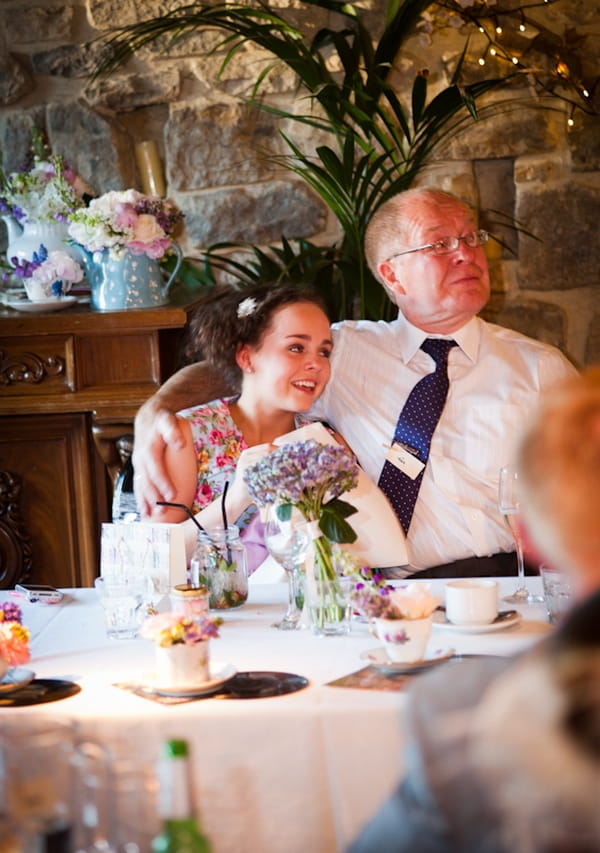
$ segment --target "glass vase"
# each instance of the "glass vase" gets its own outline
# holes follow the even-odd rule
[[[190,563],[190,574],[193,587],[205,586],[208,590],[210,610],[230,609],[241,606],[246,602],[248,595],[248,578],[246,549],[239,537],[239,529],[234,525],[229,525],[226,529],[218,528],[198,534],[197,544]]]
[[[330,636],[345,635],[350,632],[352,611],[350,597],[354,583],[353,579],[339,575],[336,569],[331,541],[323,534],[313,539],[312,548],[309,552],[305,567],[304,594],[308,608],[313,633],[319,636]]]

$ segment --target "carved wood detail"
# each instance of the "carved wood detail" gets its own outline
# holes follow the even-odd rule
[[[22,518],[20,509],[21,481],[19,477],[7,471],[0,471],[0,588],[8,589],[13,588],[16,583],[29,580],[31,576],[32,566],[32,543]]]
[[[0,350],[0,384],[5,385],[22,382],[30,384],[36,384],[42,382],[46,377],[62,375],[65,370],[65,361],[60,355],[41,357],[33,353],[21,353],[16,357],[6,357],[5,353]]]

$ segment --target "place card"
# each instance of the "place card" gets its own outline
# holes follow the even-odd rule
[[[167,591],[176,584],[185,584],[187,580],[187,564],[183,529],[177,524],[141,522],[128,523],[127,522],[102,523],[100,572],[101,576],[133,577],[142,576],[152,579],[155,589]]]

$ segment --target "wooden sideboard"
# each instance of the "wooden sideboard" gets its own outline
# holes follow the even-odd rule
[[[110,519],[112,489],[121,463],[117,442],[123,435],[132,434],[135,411],[180,364],[180,344],[195,300],[182,294],[165,307],[101,313],[82,303],[56,313],[23,314],[0,305],[0,588],[11,588],[19,580],[68,587],[91,585],[99,570],[100,524]]]

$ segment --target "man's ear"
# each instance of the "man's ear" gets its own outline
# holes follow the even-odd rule
[[[405,291],[396,275],[394,268],[388,261],[383,261],[378,268],[378,272],[389,290],[402,295],[405,294]]]

